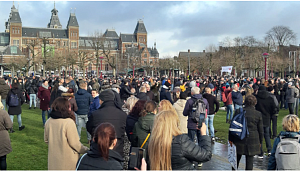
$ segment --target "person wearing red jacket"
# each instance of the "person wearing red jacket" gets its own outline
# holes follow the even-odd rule
[[[233,108],[232,93],[231,95],[232,90],[229,85],[226,85],[226,89],[222,92],[222,99],[225,104],[227,110],[226,123],[230,123],[232,119],[233,115]],[[230,117],[229,119],[229,115],[230,113]]]
[[[45,114],[47,110],[48,116],[47,120],[49,117],[49,110],[50,94],[51,94],[50,91],[50,87],[48,85],[48,81],[46,80],[44,80],[42,86],[39,87],[38,92],[38,97],[40,100],[40,108],[42,111],[42,116],[43,124],[44,126],[46,121]]]

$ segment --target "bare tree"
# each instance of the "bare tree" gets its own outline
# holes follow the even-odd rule
[[[276,46],[284,46],[288,45],[292,42],[296,40],[296,33],[292,32],[294,31],[289,28],[290,27],[282,26],[275,26],[269,30],[266,34],[265,40],[268,42],[270,42],[271,45]]]
[[[28,49],[28,57],[29,63],[31,63],[30,67],[33,67],[34,76],[36,72],[36,60],[37,60],[36,58],[40,53],[41,52],[34,50],[40,46],[40,40],[41,39],[37,38],[33,40],[27,40],[26,45],[27,49]],[[31,53],[31,56],[29,56],[30,55]]]
[[[96,66],[96,71],[100,70],[99,69],[99,65],[100,61],[99,56],[101,52],[99,51],[102,49],[103,43],[103,34],[98,31],[95,31],[94,34],[93,34],[90,36],[91,38],[89,42],[90,46],[92,47],[95,52]],[[97,77],[99,77],[99,73],[97,71],[96,74],[97,72]]]

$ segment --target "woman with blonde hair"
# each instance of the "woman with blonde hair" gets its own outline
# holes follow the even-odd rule
[[[173,106],[169,100],[164,100],[160,101],[158,108],[158,112],[166,111],[167,110],[171,110],[175,112],[176,114],[176,111]]]
[[[170,110],[159,112],[155,119],[153,125],[152,134],[150,139],[148,148],[149,160],[148,167],[150,163],[150,170],[187,170],[194,169],[193,165],[193,161],[200,162],[205,162],[210,160],[212,155],[211,148],[211,142],[210,138],[206,134],[206,126],[203,122],[200,131],[202,136],[200,138],[200,144],[198,145],[191,141],[187,135],[182,133],[179,128],[179,120],[176,112]]]
[[[296,141],[299,143],[300,136],[299,129],[299,120],[298,116],[293,114],[289,114],[284,117],[282,123],[283,130],[275,140],[273,145],[273,149],[272,149],[268,164],[268,170],[276,170],[274,169],[283,170],[297,170],[300,168],[281,168],[287,163],[276,163],[275,152],[276,154],[277,147],[281,140],[284,139],[288,139],[288,141]],[[289,154],[290,155],[285,155],[285,161],[289,161],[298,162],[299,160],[300,159],[295,159],[297,151],[295,151],[295,155]],[[296,148],[295,148],[295,150],[299,150]]]
[[[130,97],[127,99],[125,105],[124,103],[123,111],[128,115],[131,111],[134,106],[139,99],[137,97],[133,96],[131,97]]]

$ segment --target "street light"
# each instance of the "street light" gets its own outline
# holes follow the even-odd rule
[[[103,56],[101,56],[99,57],[100,61],[100,68],[101,70],[100,75],[100,79],[104,78],[102,76],[102,64]],[[99,73],[99,71],[97,72]],[[98,74],[98,75],[99,75],[100,74]]]
[[[188,49],[188,73],[190,76],[190,49]]]
[[[269,56],[269,54],[267,53],[263,53],[263,56],[265,60],[265,80],[267,81],[268,80],[267,67],[267,59]]]

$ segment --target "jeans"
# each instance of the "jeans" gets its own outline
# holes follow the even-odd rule
[[[81,131],[82,127],[86,128],[86,124],[88,120],[88,115],[80,115],[76,114],[76,119],[77,129],[79,137],[80,139],[81,137]],[[90,140],[91,140],[91,136],[87,131],[87,139]]]
[[[6,156],[5,154],[4,156],[0,156],[0,170],[7,170]]]
[[[32,100],[34,104],[34,107],[36,107],[36,94],[30,94],[30,109],[32,105]]]
[[[295,114],[298,115],[299,103],[299,98],[295,98],[294,109]]]
[[[235,111],[241,109],[239,108],[243,108],[243,106],[242,105],[234,104],[234,107]]]
[[[246,166],[245,170],[253,170],[253,156],[251,156],[245,155],[246,159]],[[240,160],[242,156],[242,155],[237,154],[237,168],[238,168],[240,161]],[[231,169],[234,170],[234,168]]]
[[[205,123],[207,126],[206,134],[209,135],[208,128],[209,126],[211,136],[212,138],[215,137],[214,134],[214,128],[213,123],[214,115],[207,115],[207,118],[205,119]]]
[[[51,112],[44,110],[42,110],[42,118],[43,124],[44,126],[46,121],[45,114],[47,111],[48,117],[47,119],[49,119],[49,113]]]
[[[228,119],[230,113],[230,121],[232,119],[233,115],[233,104],[228,105],[226,106],[227,110],[227,114],[226,119],[229,120],[229,117]]]
[[[195,136],[196,134],[197,138],[197,142],[199,145],[199,137],[201,136],[200,131],[201,130],[193,129],[188,129],[188,135],[190,139],[190,140],[194,142]]]
[[[18,114],[17,116],[19,127],[23,126],[22,125],[21,114]],[[13,124],[14,116],[14,115],[9,115],[12,122]]]
[[[294,110],[293,107],[294,103],[288,103],[289,110],[289,114],[294,114]]]
[[[264,137],[265,140],[268,153],[270,153],[272,148],[271,143],[269,132],[270,127],[263,127]],[[263,156],[262,144],[261,147],[261,156]]]
[[[270,127],[270,137],[272,135],[274,137],[278,136],[277,135],[277,120],[278,116],[276,115],[274,115],[272,116],[270,121],[272,122],[272,132]],[[270,125],[271,127],[271,124]]]
[[[4,107],[4,110],[6,110],[6,99],[1,99],[1,101]]]

